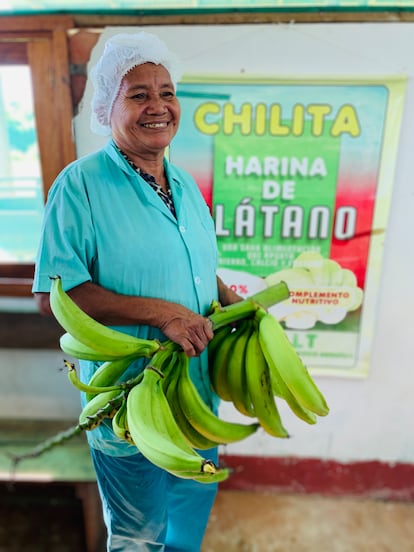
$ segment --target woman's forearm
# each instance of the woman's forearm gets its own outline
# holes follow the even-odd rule
[[[69,295],[80,308],[96,320],[106,325],[146,325],[158,328],[170,339],[178,343],[189,356],[197,356],[206,346],[213,335],[210,322],[204,317],[179,304],[156,298],[148,298],[118,294],[90,282],[86,282],[68,291]],[[49,294],[37,293],[36,298],[41,314],[51,314],[49,302]]]
[[[223,282],[219,276],[217,276],[217,281],[219,301],[223,306],[235,303],[241,301],[243,298],[240,296]]]

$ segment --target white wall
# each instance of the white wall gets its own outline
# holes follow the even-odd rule
[[[254,76],[273,75],[288,76],[353,76],[408,75],[408,84],[388,227],[386,234],[381,285],[378,297],[376,326],[374,332],[369,375],[367,379],[346,379],[319,376],[315,379],[329,401],[331,413],[311,428],[281,408],[281,413],[292,436],[290,440],[277,440],[261,433],[226,449],[228,453],[259,455],[314,457],[343,461],[376,459],[386,461],[414,462],[414,440],[412,436],[414,374],[411,360],[414,356],[414,340],[411,333],[414,304],[414,290],[411,285],[414,265],[411,255],[411,238],[414,234],[414,192],[411,188],[411,160],[414,149],[412,130],[414,126],[414,58],[414,25],[409,23],[385,24],[291,24],[287,25],[147,27],[148,31],[158,33],[180,56],[188,74],[234,75],[238,73]],[[27,403],[20,400],[20,392],[31,396],[32,382],[56,369],[56,355],[32,352],[28,369],[28,354],[4,351],[0,355],[0,375],[11,365],[14,373],[12,383],[0,381],[0,416],[28,415]],[[36,391],[30,401],[32,416],[46,417],[78,412],[77,399],[64,378],[58,383],[53,375],[53,393],[59,393],[62,400],[48,399],[48,389],[36,386]],[[100,146],[100,142],[89,132],[87,112],[77,118],[75,126],[79,155]],[[224,404],[221,413],[227,418],[238,418],[233,409]],[[89,101],[88,91],[85,96],[85,109]],[[120,32],[119,27],[105,33]],[[4,403],[3,394],[9,395]]]

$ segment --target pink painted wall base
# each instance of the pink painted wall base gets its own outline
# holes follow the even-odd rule
[[[377,461],[365,461],[342,463],[330,460],[310,459],[302,459],[290,457],[277,458],[271,457],[238,456],[221,454],[221,463],[234,469],[232,476],[226,481],[221,484],[221,488],[231,490],[264,491],[274,491],[286,493],[299,493],[304,494],[311,493],[329,496],[352,495],[378,499],[400,501],[414,501],[414,465],[402,463],[385,463]]]

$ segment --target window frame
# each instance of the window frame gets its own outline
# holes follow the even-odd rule
[[[68,46],[68,30],[74,27],[72,18],[64,16],[57,17],[20,17],[0,18],[0,64],[28,64],[31,70],[34,106],[41,170],[44,201],[55,178],[64,167],[76,158],[76,151],[72,126],[73,114]],[[34,271],[34,263],[0,263],[0,296],[25,297],[32,296],[31,290]]]

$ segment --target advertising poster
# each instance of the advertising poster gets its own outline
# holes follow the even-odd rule
[[[178,94],[182,108],[181,127],[170,148],[171,161],[190,172],[197,182],[214,216],[219,253],[219,276],[242,296],[247,296],[279,281],[286,281],[290,292],[289,299],[271,308],[270,312],[282,322],[291,341],[312,373],[364,376],[368,373],[371,341],[374,331],[375,311],[379,290],[384,240],[392,192],[393,177],[406,83],[404,77],[371,79],[272,81],[195,79],[179,84]]]

